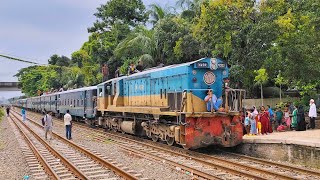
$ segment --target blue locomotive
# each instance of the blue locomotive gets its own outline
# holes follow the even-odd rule
[[[199,60],[187,63],[151,69],[128,76],[112,79],[98,85],[98,111],[101,113],[99,119],[99,125],[109,129],[136,135],[141,136],[147,136],[155,141],[161,140],[167,143],[168,145],[179,144],[186,148],[198,148],[216,144],[228,147],[234,146],[242,142],[242,128],[239,116],[239,111],[242,104],[242,99],[244,95],[243,90],[228,89],[228,91],[223,91],[223,79],[228,77],[228,68],[226,63],[220,59],[216,58],[204,58]],[[204,99],[208,90],[212,90],[218,98],[224,96],[224,105],[225,109],[221,109],[215,112],[208,112]]]
[[[98,125],[107,129],[113,130],[140,136],[146,136],[150,138],[154,141],[164,141],[169,145],[178,144],[186,148],[194,149],[215,144],[227,147],[232,147],[242,142],[243,135],[239,112],[244,94],[242,90],[228,89],[227,91],[223,90],[223,79],[228,77],[229,71],[227,64],[219,58],[204,58],[196,61],[163,67],[150,69],[128,76],[124,76],[112,79],[95,86],[71,90],[42,96],[23,99],[15,99],[11,101],[18,106],[22,106],[28,109],[36,111],[49,110],[58,115],[63,115],[68,108],[72,116],[79,118],[92,119],[91,124]],[[223,97],[223,108],[213,112],[208,112],[204,99],[209,89],[219,98]]]

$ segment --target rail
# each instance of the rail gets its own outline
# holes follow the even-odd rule
[[[126,179],[131,180],[137,180],[138,178],[115,166],[98,156],[83,148],[76,144],[71,141],[68,140],[54,132],[51,133],[55,136],[53,137],[55,137],[78,150],[95,161],[99,163],[105,167],[108,168],[114,172],[118,175]],[[43,128],[43,126],[35,122],[29,118],[26,118],[35,124],[37,126]],[[17,114],[21,114],[19,113],[15,111]]]
[[[82,172],[76,167],[68,160],[62,155],[54,149],[45,141],[29,127],[26,124],[22,123],[25,128],[42,144],[56,157],[58,157],[63,163],[64,164],[68,167],[70,171],[72,171],[75,175],[77,177],[80,179],[88,179],[88,177],[83,174],[85,173]],[[17,119],[18,119],[13,113],[12,115]],[[15,122],[14,120],[13,122]]]

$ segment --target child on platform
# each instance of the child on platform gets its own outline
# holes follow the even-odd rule
[[[250,113],[248,112],[246,112],[246,115],[244,123],[247,136],[248,135],[250,135]]]
[[[250,134],[253,135],[257,135],[257,131],[256,120],[252,117],[254,116],[250,115],[250,126],[251,126],[250,130]]]
[[[285,122],[287,126],[288,129],[290,129],[291,124],[291,120],[289,112],[288,107],[286,107],[284,113]]]

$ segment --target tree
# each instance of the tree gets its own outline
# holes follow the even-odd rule
[[[262,85],[267,82],[269,78],[268,77],[268,73],[267,75],[266,69],[260,68],[262,69],[256,70],[254,72],[256,75],[254,80],[259,86],[260,84],[261,94],[261,101],[263,107],[263,90]]]
[[[15,76],[19,78],[18,79],[20,83],[23,94],[24,93],[28,96],[34,96],[37,94],[37,90],[41,90],[42,92],[47,91],[54,87],[54,83],[58,76],[55,70],[52,68],[48,66],[29,66],[29,67],[21,69]]]
[[[61,57],[56,54],[55,54],[53,55],[52,55],[48,61],[48,62],[50,65],[65,66],[69,66],[71,60],[67,57],[65,56],[61,56]]]
[[[273,80],[275,80],[275,84],[280,85],[280,102],[282,102],[282,94],[281,89],[282,91],[282,85],[288,84],[288,82],[283,76],[282,77],[280,73],[282,72],[280,70],[279,73],[275,79]]]
[[[90,56],[89,57],[88,52],[82,49],[78,50],[80,51],[74,51],[76,52],[72,53],[71,58],[71,63],[74,64],[80,68],[82,68],[83,64],[83,63],[88,62],[89,62]]]
[[[94,26],[88,29],[89,32],[105,32],[110,30],[114,24],[126,24],[132,27],[143,24],[147,21],[148,17],[148,14],[142,1],[140,0],[111,0],[97,8],[97,12],[94,14],[97,18],[96,22],[92,25]]]
[[[161,20],[168,16],[171,13],[169,12],[160,6],[156,4],[152,4],[150,5],[151,11],[150,10],[151,19],[152,20],[150,20],[154,27],[160,20]]]

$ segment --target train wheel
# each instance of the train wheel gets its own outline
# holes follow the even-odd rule
[[[175,141],[174,142],[174,137],[171,137],[167,136],[166,139],[167,144],[170,146],[174,145]]]
[[[151,134],[151,137],[154,142],[156,142],[160,139],[159,138],[157,135],[153,134]]]

